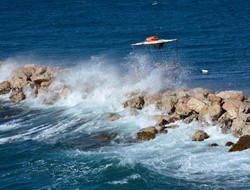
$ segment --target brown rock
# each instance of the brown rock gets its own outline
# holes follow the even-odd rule
[[[0,84],[0,95],[7,94],[11,91],[11,83],[9,81],[5,81],[1,83]]]
[[[212,121],[214,121],[218,120],[218,119],[222,114],[223,112],[221,106],[217,104],[213,104],[206,107],[202,107],[204,108],[200,111],[199,116],[199,120],[202,121],[206,120],[207,119],[206,117]]]
[[[222,98],[218,96],[214,95],[216,94],[211,94],[211,92],[208,96],[209,102],[210,100],[213,104],[213,102],[216,103],[220,104],[222,100]]]
[[[201,88],[195,88],[190,90],[191,96],[198,100],[203,101],[204,101],[208,94],[209,94],[208,90]]]
[[[162,96],[161,103],[162,101],[162,109],[161,107],[162,111],[163,111],[168,114],[174,113],[175,109],[175,105],[177,102],[178,101],[176,96],[174,95],[169,95],[166,93],[165,92]]]
[[[35,99],[37,96],[37,92],[32,92],[29,96],[29,98]]]
[[[209,138],[209,135],[205,132],[201,130],[197,130],[199,131],[196,131],[194,135],[192,137],[192,141],[205,141],[203,140]]]
[[[228,113],[233,119],[236,118],[239,112],[239,110],[242,106],[243,108],[243,102],[241,102],[241,101],[237,99],[233,99],[229,98],[230,99],[225,99],[222,108],[228,112]]]
[[[119,114],[115,113],[113,113],[109,114],[106,118],[107,120],[112,121],[118,120],[121,116]]]
[[[192,112],[192,111],[187,105],[187,101],[188,103],[189,98],[186,99],[186,98],[182,99],[179,99],[177,103],[175,105],[175,113],[181,116],[185,116],[185,117],[190,115]]]
[[[245,135],[250,135],[250,114],[246,114],[242,113],[238,115],[236,119],[234,119],[232,125],[231,130],[236,137],[239,137]]]
[[[229,141],[225,143],[225,146],[233,146],[235,144],[233,142]]]
[[[25,99],[25,96],[22,90],[22,88],[13,88],[11,92],[10,97],[9,97],[11,101],[15,103],[19,103],[21,101]]]
[[[184,123],[187,124],[191,123],[192,121],[197,120],[198,116],[197,114],[191,114],[191,115],[187,117],[184,119],[183,120]]]
[[[24,74],[28,77],[32,76],[35,72],[35,68],[32,66],[25,66],[23,69]]]
[[[40,84],[43,82],[48,82],[52,79],[51,75],[47,72],[46,72],[42,74],[37,74],[37,72],[35,73],[30,77],[33,82]]]
[[[194,112],[198,113],[207,106],[206,105],[204,102],[203,102],[199,100],[194,98],[190,98],[188,102],[187,103],[187,107],[191,110],[196,111]]]
[[[242,101],[244,99],[244,95],[242,91],[235,91],[231,90],[233,91],[223,91],[217,94],[215,94],[223,99],[227,99],[231,98],[232,99],[236,99]]]
[[[250,135],[246,135],[241,137],[240,138],[237,143],[233,145],[229,151],[230,152],[238,151],[242,151],[250,148]]]
[[[149,140],[154,139],[157,133],[157,131],[155,127],[147,127],[149,128],[145,128],[141,130],[137,133],[136,141],[139,142],[146,140]]]
[[[128,100],[124,103],[124,107],[126,108],[127,107],[139,109],[142,109],[144,106],[144,100],[143,96],[136,96]]]

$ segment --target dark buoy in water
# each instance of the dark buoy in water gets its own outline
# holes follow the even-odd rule
[[[204,69],[202,69],[201,72],[203,74],[208,74],[208,70]]]

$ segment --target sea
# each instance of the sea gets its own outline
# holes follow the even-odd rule
[[[168,133],[159,135],[153,140],[135,143],[136,133],[141,129],[155,124],[150,116],[160,114],[154,106],[149,106],[140,111],[138,116],[131,116],[128,110],[123,108],[123,103],[127,98],[124,94],[137,90],[151,92],[157,92],[172,88],[191,88],[202,87],[216,92],[224,90],[242,90],[246,97],[250,97],[250,1],[244,0],[125,0],[0,0],[0,59],[3,63],[0,67],[0,82],[7,80],[14,69],[29,64],[57,67],[68,71],[56,77],[55,84],[66,84],[74,87],[70,94],[51,105],[45,105],[38,99],[28,99],[18,104],[9,103],[7,95],[0,96],[0,189],[7,190],[37,189],[42,190],[114,190],[201,190],[250,190],[250,150],[230,153],[225,145],[227,141],[237,142],[237,138],[229,134],[222,133],[219,126],[211,126],[204,129],[211,137],[203,142],[191,142],[192,133],[201,128],[197,121],[186,125],[181,121],[176,122],[180,127],[176,129],[169,129]],[[163,39],[177,39],[177,42],[167,43],[160,49],[152,47],[134,47],[130,44],[144,41],[147,37],[156,35]],[[114,122],[106,120],[107,114],[117,113],[122,117]],[[212,143],[218,143],[218,147],[208,147]],[[200,70],[208,70],[208,74],[203,74]]]

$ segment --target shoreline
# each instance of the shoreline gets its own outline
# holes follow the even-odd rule
[[[214,92],[203,88],[181,88],[169,89],[154,93],[142,91],[137,91],[127,92],[124,96],[125,102],[119,102],[123,103],[124,109],[129,109],[130,115],[135,117],[140,113],[138,112],[148,106],[153,106],[162,114],[156,115],[152,115],[151,118],[155,121],[155,125],[147,127],[138,132],[136,141],[139,142],[155,138],[158,133],[167,133],[167,129],[172,128],[177,128],[175,121],[181,121],[187,124],[191,123],[193,121],[198,121],[202,127],[213,126],[219,126],[224,133],[232,133],[234,136],[239,138],[250,135],[250,97],[245,97],[242,91],[229,90],[229,91]],[[14,70],[6,81],[0,81],[0,95],[9,95],[9,100],[16,104],[26,99],[35,99],[39,96],[46,95],[46,98],[42,99],[44,104],[52,105],[60,99],[66,98],[74,87],[65,84],[55,85],[57,77],[62,73],[68,70],[66,69],[54,68],[47,66],[26,65]],[[203,141],[210,136],[203,131],[197,131],[192,140],[195,141]],[[120,118],[119,114],[113,113],[106,120],[115,121]]]

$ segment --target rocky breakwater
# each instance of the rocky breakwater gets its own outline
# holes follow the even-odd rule
[[[163,115],[156,115],[152,116],[156,123],[153,127],[143,129],[137,133],[137,141],[153,139],[159,132],[159,126],[161,131],[165,130],[162,128],[175,128],[179,126],[173,125],[169,125],[178,120],[180,120],[187,124],[193,121],[198,121],[202,127],[209,126],[220,126],[222,131],[225,133],[231,132],[235,137],[243,137],[250,134],[250,98],[247,99],[241,91],[230,91],[214,92],[201,88],[196,88],[194,89],[180,89],[168,90],[164,92],[152,94],[143,92],[131,97],[126,101],[124,103],[124,107],[130,109],[132,114],[133,112],[141,110],[150,105],[154,105],[156,109],[160,110]],[[209,134],[207,134],[203,131],[199,129],[190,140],[197,141],[202,141],[209,138]],[[230,149],[231,152],[236,149]]]
[[[56,75],[59,70],[58,68],[54,68],[45,66],[26,65],[26,66],[18,68],[13,70],[8,80],[0,83],[0,95],[4,95],[9,94],[9,98],[11,102],[18,103],[28,98],[35,98],[39,95],[46,94],[46,98],[44,100],[44,104],[51,104],[54,102],[62,95],[61,92],[65,90],[63,86],[62,89],[58,89],[54,88],[53,83]]]

